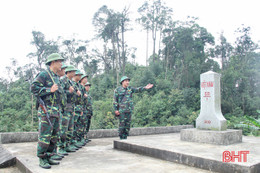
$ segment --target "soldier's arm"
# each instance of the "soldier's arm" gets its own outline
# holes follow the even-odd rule
[[[65,82],[64,80],[65,85],[64,89],[67,96],[68,94],[70,96],[74,94],[73,92],[71,93],[69,89],[70,87],[70,85],[69,81],[67,81]]]
[[[39,75],[38,74],[32,83],[31,86],[31,91],[34,95],[43,96],[51,94],[51,87],[48,87],[44,86],[45,80],[46,80],[44,76],[45,76],[43,72],[42,71]]]
[[[146,89],[144,87],[140,87],[136,88],[132,87],[131,88],[133,92],[134,93],[138,93],[144,91]]]
[[[118,101],[119,97],[117,89],[115,89],[114,94],[114,99],[113,106],[115,111],[117,111],[119,106],[119,105]]]

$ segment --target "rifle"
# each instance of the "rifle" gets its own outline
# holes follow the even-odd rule
[[[39,105],[43,111],[46,115],[47,120],[51,127],[53,127],[51,121],[50,122],[50,117],[47,110],[46,106],[43,100],[38,96],[37,98],[38,100]]]

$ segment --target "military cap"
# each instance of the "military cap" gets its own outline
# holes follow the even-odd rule
[[[79,80],[81,80],[86,77],[88,78],[88,75],[86,74],[84,75],[82,75],[81,79]]]
[[[76,75],[83,75],[83,73],[79,70],[77,70],[75,74]]]
[[[63,60],[65,59],[61,57],[60,54],[56,53],[54,53],[50,54],[47,58],[47,60],[46,65],[47,65],[51,62],[57,60]]]
[[[72,65],[68,65],[65,70],[65,72],[73,71],[77,71],[77,69]]]
[[[84,85],[86,86],[90,86],[92,85],[88,82]]]
[[[130,80],[130,78],[126,76],[123,76],[120,81],[120,83],[121,85],[123,81],[126,80]]]
[[[67,68],[68,65],[67,65],[63,63],[61,69],[66,68]]]

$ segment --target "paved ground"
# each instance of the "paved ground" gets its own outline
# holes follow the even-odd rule
[[[86,146],[75,153],[73,153],[66,157],[62,160],[60,165],[56,166],[52,166],[50,170],[41,169],[38,165],[38,159],[36,156],[36,143],[19,143],[5,144],[3,145],[6,149],[12,153],[26,165],[32,172],[39,173],[81,173],[85,172],[92,173],[135,173],[172,173],[176,172],[181,173],[205,173],[210,171],[203,170],[174,163],[162,160],[140,155],[117,150],[113,149],[112,142],[118,138],[103,138],[99,139],[93,139],[91,143]],[[4,173],[14,173],[18,168],[1,169],[0,172],[4,171]],[[145,138],[157,135],[148,136],[143,136],[129,137],[129,140],[136,138]],[[156,138],[160,138],[159,134]]]

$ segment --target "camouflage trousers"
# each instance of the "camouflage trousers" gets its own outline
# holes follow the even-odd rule
[[[73,143],[74,143],[81,140],[82,136],[80,135],[83,133],[83,129],[84,127],[82,123],[82,118],[83,120],[81,113],[82,112],[75,112],[74,121],[74,126],[73,137],[73,141],[72,139]]]
[[[38,139],[37,152],[37,156],[41,158],[46,158],[54,154],[55,153],[53,153],[56,147],[58,138],[59,128],[59,119],[60,115],[59,114],[59,110],[57,107],[53,107],[47,106],[48,112],[50,116],[50,121],[52,125],[53,126],[50,125],[48,121],[45,113],[40,109],[38,110],[39,124],[39,132]]]
[[[86,130],[86,135],[89,131],[91,122],[92,115],[91,114],[87,114],[86,121],[85,120],[86,127],[85,132]]]
[[[129,136],[130,127],[131,119],[131,114],[130,112],[128,113],[129,112],[124,112],[120,114],[119,117],[119,128],[118,133],[119,131],[119,135],[120,139],[121,137],[125,137]]]
[[[83,128],[83,134],[82,135],[84,139],[86,135],[87,136],[88,129],[88,125],[89,117],[88,112],[85,110],[83,113],[84,117],[82,118]]]
[[[61,134],[62,136],[62,120],[64,111],[63,113],[61,112],[60,111],[59,125],[59,129],[58,133],[57,144],[54,150],[54,153],[58,154],[57,153],[57,147],[61,147],[62,145],[61,136],[62,138]]]
[[[61,119],[60,130],[60,136],[59,140],[60,138],[58,145],[61,148],[63,148],[67,146],[67,138],[69,126],[69,124],[71,113],[69,112],[65,112],[64,110],[63,115]]]

